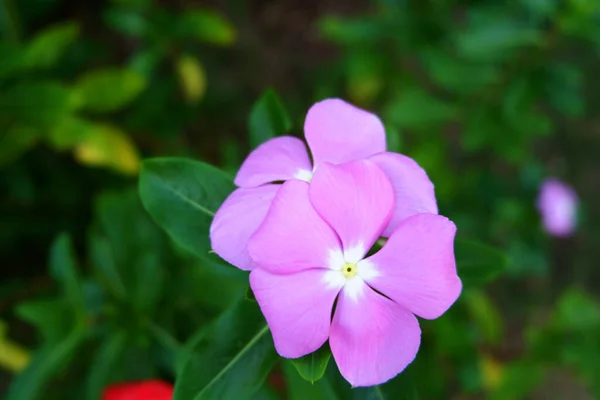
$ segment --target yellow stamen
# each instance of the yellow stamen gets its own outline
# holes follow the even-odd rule
[[[357,275],[358,269],[356,265],[357,264],[346,262],[343,267],[342,270],[343,275],[347,278],[352,278]]]

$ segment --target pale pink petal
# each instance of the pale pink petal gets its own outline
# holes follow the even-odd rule
[[[395,197],[395,208],[391,219],[382,236],[389,237],[393,231],[399,224],[403,220],[410,216],[421,213],[430,213],[437,214],[438,212],[434,191],[434,186],[423,169],[412,159],[403,155],[389,152],[385,152],[373,156],[368,159],[375,163],[384,171],[391,182],[394,189]]]
[[[386,150],[386,139],[384,126],[376,115],[356,107],[340,99],[327,99],[313,105],[309,110],[304,125],[305,136],[313,156],[315,167],[324,162],[338,164],[367,157]]]
[[[368,160],[359,160],[340,165],[322,164],[314,174],[310,186],[310,200],[321,217],[335,230],[342,242],[347,262],[357,262],[366,254],[388,224],[394,205],[393,189],[389,180],[380,168]]]
[[[289,358],[297,358],[313,352],[323,345],[328,338],[332,311],[334,301],[342,285],[332,286],[325,278],[328,271],[320,269],[311,269],[285,275],[273,274],[257,267],[250,275],[250,283],[255,297],[266,319],[272,333],[276,350],[281,356]]]
[[[310,268],[329,268],[330,261],[332,254],[341,252],[341,246],[335,233],[331,228],[315,211],[309,200],[308,192],[309,184],[303,181],[291,180],[284,183],[279,190],[263,223],[250,240],[248,244],[248,250],[251,257],[258,266],[275,273],[288,273]]]
[[[234,191],[225,201],[217,211],[210,227],[211,248],[222,258],[231,264],[243,270],[251,270],[253,266],[247,250],[248,241],[262,222],[280,185],[266,185],[261,187],[251,188],[241,188]]]
[[[305,145],[300,139],[289,136],[283,136],[268,140],[251,152],[242,165],[236,176],[234,183],[240,187],[253,187],[268,183],[296,178],[303,179],[312,172],[312,166]]]
[[[422,318],[435,319],[444,313],[455,301],[461,293],[462,285],[456,271],[454,252],[455,225],[445,217],[433,214],[418,214],[403,221],[393,233],[380,251],[367,259],[360,262],[359,268],[373,268],[373,273],[366,279],[369,285]]]
[[[559,237],[566,237],[571,235],[575,231],[577,223],[578,197],[572,187],[557,179],[551,178],[545,180],[541,186],[537,204],[539,210],[541,214],[544,230],[551,235]]]
[[[406,309],[372,290],[364,282],[358,281],[362,288],[357,298],[349,293],[346,285],[339,296],[330,332],[330,344],[333,356],[342,375],[354,386],[368,386],[380,384],[394,377],[407,367],[415,359],[420,343],[420,329],[416,317]]]

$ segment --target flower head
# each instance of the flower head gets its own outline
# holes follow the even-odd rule
[[[578,205],[579,201],[576,193],[571,187],[557,179],[551,178],[544,181],[541,187],[537,204],[539,210],[541,214],[543,226],[547,233],[554,236],[563,237],[569,236],[575,231]]]
[[[386,230],[393,215],[398,197],[393,184],[379,166],[372,160],[358,160],[339,165],[322,162],[314,173],[310,184],[300,180],[290,180],[284,183],[276,195],[263,223],[249,240],[248,251],[257,267],[250,274],[251,287],[271,330],[276,348],[280,355],[291,358],[301,357],[318,349],[329,339],[332,353],[343,376],[354,386],[369,386],[387,381],[403,370],[415,358],[420,342],[420,329],[415,315],[429,319],[437,318],[447,310],[460,294],[462,286],[456,272],[453,250],[455,227],[447,218],[431,213],[416,214],[402,220],[393,231],[384,247],[372,256],[366,256],[374,243]]]
[[[173,386],[167,383],[157,380],[149,380],[147,381],[121,384],[108,387],[103,394],[102,400],[171,400],[173,396],[174,390]]]
[[[252,152],[243,163],[235,179],[235,183],[239,188],[229,196],[215,215],[210,232],[212,247],[217,254],[230,263],[244,270],[252,270],[254,265],[247,251],[247,241],[262,222],[280,185],[274,182],[294,180],[310,182],[316,170],[325,163],[340,164],[355,160],[368,159],[379,166],[391,181],[395,197],[394,209],[383,231],[383,236],[387,237],[403,220],[412,215],[424,212],[437,214],[437,207],[432,184],[423,170],[414,160],[399,154],[386,152],[385,130],[379,118],[373,114],[338,99],[326,99],[312,106],[307,115],[304,127],[305,137],[312,156],[313,163],[304,144],[299,138],[287,136],[272,139],[264,143]]]

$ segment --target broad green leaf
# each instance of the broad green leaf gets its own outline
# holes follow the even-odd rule
[[[44,394],[51,379],[61,374],[77,350],[83,342],[86,336],[87,332],[82,326],[78,326],[69,334],[59,341],[54,343],[48,343],[35,353],[28,367],[13,380],[9,389],[6,400],[40,400],[44,399]]]
[[[176,21],[179,34],[184,37],[188,37],[196,39],[216,45],[227,46],[233,44],[236,39],[236,32],[234,27],[230,22],[217,12],[209,10],[191,9],[184,12]]]
[[[250,399],[260,388],[278,357],[273,346],[271,334],[257,304],[241,299],[237,305],[228,310],[210,325],[204,328],[202,333],[197,337],[192,350],[177,378],[175,389],[174,400],[234,399],[238,400]]]
[[[86,384],[86,400],[100,400],[102,392],[106,386],[110,383],[114,376],[115,368],[119,366],[121,358],[126,348],[128,335],[127,332],[122,331],[110,334],[99,348],[93,360],[93,368],[91,368]]]
[[[277,93],[274,90],[270,89],[263,94],[253,106],[248,122],[249,137],[251,147],[254,148],[266,141],[277,136],[287,133],[292,128],[292,121]]]
[[[472,240],[461,238],[455,239],[455,252],[458,274],[465,286],[476,285],[483,284],[492,280],[505,270],[508,264],[508,260],[505,254],[496,249]]]
[[[329,361],[331,357],[331,352],[328,341],[319,350],[300,358],[290,360],[295,367],[302,378],[312,383],[316,382],[322,378],[326,370]]]
[[[98,234],[94,233],[91,237],[89,245],[92,268],[97,274],[96,279],[107,287],[109,292],[117,299],[125,299],[127,291],[121,277],[113,255],[113,250],[110,245],[109,241],[105,238]]]
[[[82,141],[88,135],[93,135],[93,132],[95,125],[91,122],[71,114],[68,114],[53,126],[48,133],[47,140],[52,147],[59,151],[67,150],[71,149]]]
[[[28,45],[25,52],[25,63],[28,68],[46,68],[54,66],[59,60],[68,47],[75,41],[79,33],[79,27],[77,23],[73,22],[67,22],[49,28],[38,34]]]
[[[287,385],[287,392],[289,400],[303,400],[307,399],[314,400],[342,400],[342,397],[337,395],[334,391],[327,378],[320,379],[318,382],[310,383],[299,375],[297,369],[291,361],[285,360],[282,363],[282,367]]]
[[[202,98],[206,90],[207,79],[204,68],[200,62],[196,57],[189,55],[181,55],[176,62],[176,68],[183,93],[188,103],[195,103]]]
[[[74,154],[77,161],[82,164],[88,166],[109,168],[125,175],[135,175],[139,171],[140,163],[140,159],[137,148],[130,138],[121,130],[113,125],[105,124],[95,124],[83,135],[74,148]]]
[[[79,106],[86,110],[98,112],[109,112],[121,109],[133,101],[146,87],[146,80],[142,75],[127,69],[108,68],[90,72],[79,79],[74,88]]]
[[[565,330],[569,330],[582,332],[586,330],[600,328],[600,307],[595,299],[594,299],[586,293],[579,289],[572,288],[565,291],[561,296],[558,302],[557,307],[553,316],[553,322],[556,327]]]
[[[208,254],[210,247],[208,236],[210,223],[216,211],[225,199],[233,189],[232,179],[224,172],[205,163],[181,158],[156,158],[143,161],[140,174],[139,191],[143,205],[157,223],[178,243],[193,254],[204,257]]]
[[[109,7],[103,14],[103,18],[110,29],[128,37],[139,38],[143,37],[148,34],[151,28],[149,23],[140,11],[133,10],[129,7]]]
[[[46,128],[52,127],[56,123],[62,119],[68,113],[73,110],[72,92],[60,84],[52,81],[28,81],[10,87],[0,91],[0,120],[5,115],[18,120],[29,125],[34,125]]]
[[[52,274],[62,287],[69,305],[74,309],[80,321],[84,320],[86,313],[86,304],[82,289],[82,285],[71,239],[68,234],[62,233],[56,238],[51,246],[49,266]]]

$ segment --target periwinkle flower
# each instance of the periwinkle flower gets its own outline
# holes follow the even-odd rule
[[[312,106],[307,114],[304,127],[305,137],[312,156],[312,161],[302,140],[289,136],[277,137],[264,143],[253,151],[244,162],[235,178],[235,183],[239,188],[228,197],[216,214],[210,229],[211,246],[221,258],[243,270],[253,270],[254,265],[247,252],[247,241],[262,222],[280,185],[274,182],[294,180],[310,182],[313,175],[324,163],[341,164],[354,160],[369,159],[383,170],[391,182],[395,196],[394,209],[388,223],[381,232],[385,238],[406,218],[419,213],[438,213],[433,185],[422,168],[412,158],[386,151],[385,129],[377,116],[338,99],[326,99]]]
[[[545,230],[549,235],[560,237],[566,237],[572,235],[575,230],[576,226],[578,205],[579,201],[576,192],[567,184],[555,178],[548,178],[542,183],[537,203],[542,219],[542,223]]]
[[[318,349],[328,340],[335,360],[343,376],[354,386],[368,386],[383,383],[401,372],[415,357],[420,344],[420,330],[416,315],[426,319],[435,319],[444,313],[458,298],[462,285],[456,271],[453,245],[456,227],[448,218],[432,213],[418,213],[403,219],[393,230],[384,246],[377,253],[366,257],[375,242],[385,231],[394,215],[399,199],[392,182],[374,161],[367,159],[334,165],[322,160],[314,173],[310,184],[301,180],[289,180],[280,187],[263,222],[248,242],[248,251],[256,265],[250,275],[251,287],[272,332],[276,349],[281,356],[291,358],[301,357]]]

